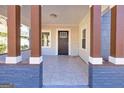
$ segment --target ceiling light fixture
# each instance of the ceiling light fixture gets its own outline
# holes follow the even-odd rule
[[[51,12],[50,17],[55,18],[59,17],[58,16],[57,14],[52,13]]]

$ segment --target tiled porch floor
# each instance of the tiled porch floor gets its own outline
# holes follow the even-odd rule
[[[71,87],[85,87],[83,86],[88,85],[88,65],[81,60],[80,57],[63,56],[44,56],[43,71],[43,86],[46,87],[54,87],[58,86],[56,87],[62,86],[62,87],[66,86]]]

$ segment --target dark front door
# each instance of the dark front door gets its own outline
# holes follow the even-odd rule
[[[58,55],[68,55],[68,31],[59,31],[58,34]]]

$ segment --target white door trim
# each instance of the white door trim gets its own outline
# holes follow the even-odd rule
[[[69,54],[67,55],[71,55],[71,29],[66,28],[68,29],[65,28],[59,28],[57,29],[56,30],[56,55],[58,55],[58,32],[61,31],[68,31],[69,35],[69,36],[68,40],[69,38],[68,42],[69,40],[68,45],[68,52]]]

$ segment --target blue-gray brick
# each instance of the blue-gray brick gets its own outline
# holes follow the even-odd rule
[[[31,65],[27,64],[23,65],[18,64],[16,65],[0,65],[0,84],[5,83],[10,83],[15,85],[15,87],[20,88],[30,88],[35,87],[33,88],[42,87],[42,64],[38,65]]]

